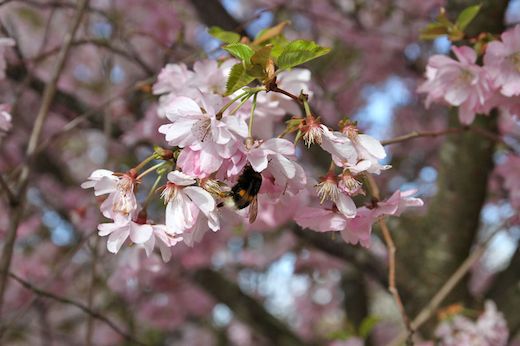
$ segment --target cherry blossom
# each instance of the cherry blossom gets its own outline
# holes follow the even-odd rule
[[[107,247],[108,251],[115,254],[119,251],[121,247],[128,237],[130,237],[131,241],[136,244],[142,244],[149,240],[153,232],[153,227],[148,224],[139,224],[129,218],[123,219],[119,218],[111,223],[105,223],[98,225],[99,235],[102,236],[109,236],[107,242]]]
[[[282,187],[284,191],[288,188],[295,192],[299,191],[305,186],[307,179],[302,167],[295,162],[295,149],[294,144],[287,140],[279,138],[272,138],[266,141],[254,143],[251,149],[247,150],[246,155],[249,162],[254,170],[258,172],[263,172],[273,178],[275,183],[278,187]]]
[[[184,232],[193,233],[193,227],[201,228],[206,226],[216,232],[220,228],[219,221],[216,211],[216,204],[211,194],[200,187],[194,185],[197,181],[192,177],[178,171],[173,171],[168,174],[168,182],[162,193],[166,206],[165,216],[166,218],[166,226],[171,230],[179,234],[183,234]],[[189,237],[184,236],[184,242],[189,241]]]
[[[386,201],[378,202],[375,208],[362,207],[357,209],[355,217],[351,218],[346,217],[343,213],[339,213],[332,210],[312,207],[304,207],[297,213],[295,220],[301,227],[308,228],[320,232],[339,231],[343,239],[348,243],[355,244],[359,244],[365,247],[369,247],[371,243],[371,235],[372,225],[380,217],[384,215],[392,215],[399,216],[407,207],[418,207],[423,205],[422,199],[410,197],[416,193],[415,189],[402,192],[398,190]]]
[[[520,25],[516,25],[514,28],[505,32],[501,36],[501,41],[493,41],[488,44],[484,58],[484,67],[491,77],[495,85],[500,88],[500,92],[504,95],[508,97],[520,95]]]
[[[143,242],[142,245],[146,252],[147,256],[150,256],[156,244],[160,250],[162,261],[167,262],[170,260],[172,255],[171,248],[184,239],[174,232],[170,231],[165,225],[151,225],[152,229],[149,239]]]
[[[117,176],[111,171],[103,169],[95,170],[89,177],[88,180],[80,186],[85,189],[90,188],[94,188],[95,194],[97,196],[108,194],[110,194],[102,204],[100,208],[104,216],[115,220],[117,216],[129,217],[137,208],[137,201],[134,193],[134,189],[136,184],[135,175],[126,173]]]
[[[238,145],[247,135],[247,125],[245,121],[236,116],[232,116],[224,113],[221,118],[217,118],[217,112],[223,107],[225,99],[211,95],[205,95],[200,98],[200,106],[195,100],[182,96],[177,97],[168,105],[167,116],[172,123],[160,126],[159,132],[164,134],[170,146],[178,146],[182,148],[188,146],[194,151],[198,151],[199,167],[201,174],[209,174],[218,170],[223,160],[229,158],[236,152]],[[180,161],[186,164],[185,160]]]
[[[443,55],[436,55],[431,57],[428,63],[426,75],[427,81],[417,88],[419,93],[427,93],[426,104],[427,108],[433,102],[445,101],[448,104],[459,107],[459,119],[464,124],[469,124],[473,122],[476,113],[481,111],[485,106],[486,102],[491,95],[492,91],[492,86],[486,70],[480,66],[476,64],[477,56],[475,51],[471,48],[465,46],[451,48],[458,60],[457,61]]]
[[[484,313],[480,315],[478,319],[474,322],[463,316],[457,315],[439,325],[435,333],[437,337],[441,338],[442,345],[449,346],[458,346],[467,345],[486,346],[490,345],[497,346],[503,346],[507,345],[509,333],[506,323],[502,314],[496,310],[496,305],[491,301],[486,301]]]

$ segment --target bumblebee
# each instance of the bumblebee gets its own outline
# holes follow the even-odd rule
[[[231,188],[231,196],[237,209],[243,209],[250,205],[249,212],[249,222],[253,223],[257,217],[258,207],[257,196],[262,184],[262,178],[261,174],[257,172],[249,165],[247,165],[238,179],[237,183]]]

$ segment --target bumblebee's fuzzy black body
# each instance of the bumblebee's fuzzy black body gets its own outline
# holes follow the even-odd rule
[[[231,194],[234,202],[237,209],[242,209],[250,205],[255,199],[260,189],[262,182],[262,178],[261,174],[253,170],[253,169],[249,164],[244,169],[237,182],[232,188]]]

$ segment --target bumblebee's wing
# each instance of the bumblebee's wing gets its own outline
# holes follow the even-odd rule
[[[249,223],[253,223],[256,220],[258,212],[258,200],[256,195],[251,202],[249,208]]]

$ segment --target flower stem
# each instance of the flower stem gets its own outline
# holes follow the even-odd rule
[[[165,174],[159,174],[156,179],[149,192],[147,196],[142,205],[142,209],[146,209],[150,201],[156,190],[159,183],[164,175]]]
[[[251,138],[252,138],[252,130],[254,117],[254,113],[256,108],[257,98],[258,92],[255,92],[253,98],[253,102],[252,106],[251,111],[249,122],[248,131],[248,137]]]
[[[142,178],[148,174],[160,168],[166,164],[168,162],[164,162],[164,161],[162,162],[157,164],[147,169],[140,174],[136,179],[138,180]]]
[[[144,159],[143,161],[138,164],[133,168],[135,171],[139,171],[141,169],[147,164],[153,160],[157,158],[157,157],[156,153],[153,153],[153,154]]]
[[[238,100],[250,93],[250,91],[249,90],[242,93],[236,97],[231,100],[218,111],[216,115],[216,119],[219,120],[221,119],[224,112],[233,104]]]

